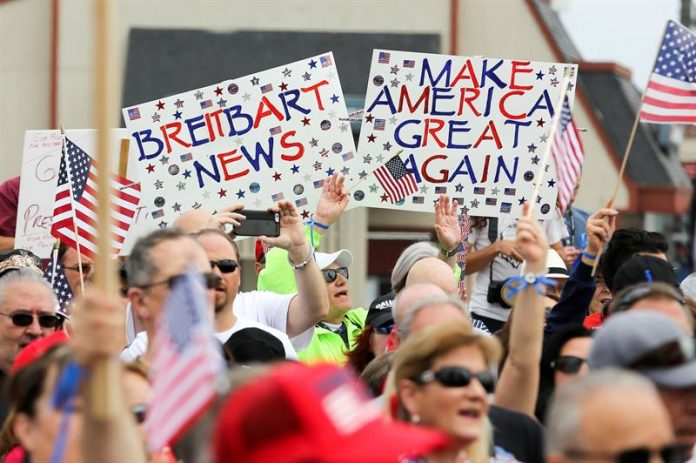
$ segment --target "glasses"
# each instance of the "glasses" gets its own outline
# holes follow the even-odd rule
[[[210,264],[212,268],[217,267],[221,273],[226,274],[235,272],[239,266],[238,262],[232,259],[221,259],[219,260],[210,260]]]
[[[135,419],[136,423],[140,424],[144,423],[148,409],[146,404],[136,404],[131,407],[131,412]]]
[[[586,359],[574,356],[559,356],[556,360],[551,362],[551,367],[555,370],[568,374],[576,374],[581,368]]]
[[[142,289],[148,289],[155,286],[160,285],[166,284],[170,290],[175,285],[178,280],[187,274],[178,274],[180,275],[175,275],[163,280],[142,285],[135,286]],[[218,287],[222,280],[221,277],[211,272],[205,272],[201,274],[204,278],[206,289],[214,289]]]
[[[0,313],[0,315],[10,318],[13,324],[18,327],[28,327],[33,323],[35,314],[38,318],[39,325],[43,328],[55,328],[59,326],[62,320],[57,316],[53,314],[45,314],[23,311],[16,311],[9,314]]]
[[[669,444],[660,449],[654,450],[646,448],[637,448],[625,450],[617,453],[612,453],[596,452],[580,450],[569,450],[564,453],[571,458],[583,460],[596,459],[616,462],[617,463],[649,463],[651,458],[654,454],[658,454],[664,463],[682,463],[685,453],[685,446],[677,444]]]
[[[386,335],[390,334],[395,326],[395,322],[391,322],[384,324],[374,328],[374,331],[378,333],[379,334]]]
[[[693,360],[695,356],[694,345],[694,339],[684,336],[682,338],[668,342],[642,355],[632,362],[627,368],[637,370],[658,368],[673,367],[685,364]]]
[[[88,274],[92,273],[94,266],[93,264],[82,264],[82,271],[84,274]],[[80,265],[77,265],[73,266],[64,266],[63,268],[67,270],[78,271],[79,273],[80,269]]]
[[[444,367],[436,371],[426,370],[413,380],[417,383],[421,385],[436,381],[445,387],[463,387],[467,386],[471,383],[472,379],[476,378],[488,394],[494,392],[495,388],[495,380],[493,374],[489,371],[484,371],[477,373],[472,373],[469,369],[462,367],[451,366],[449,367]]]
[[[338,275],[343,276],[346,280],[349,279],[349,272],[347,267],[340,267],[335,269],[323,269],[322,271],[323,277],[326,283],[331,283],[336,280]]]

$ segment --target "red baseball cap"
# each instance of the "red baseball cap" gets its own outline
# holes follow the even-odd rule
[[[330,365],[307,365],[293,363],[280,366],[271,372],[241,387],[228,398],[220,413],[214,435],[214,450],[217,463],[243,462],[248,463],[298,463],[308,461],[319,463],[395,463],[399,458],[427,454],[448,444],[448,438],[439,432],[402,423],[386,421],[382,411],[370,397],[366,389],[349,370]]]
[[[12,366],[12,374],[23,368],[31,364],[40,358],[49,350],[55,346],[67,343],[69,339],[68,335],[62,331],[58,331],[52,334],[32,341],[21,350],[15,359]]]

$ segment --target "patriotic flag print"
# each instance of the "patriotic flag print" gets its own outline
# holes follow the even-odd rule
[[[281,133],[282,131],[281,126],[277,126],[270,129],[270,134],[273,135],[277,135]]]
[[[436,187],[435,189],[435,193],[438,194],[447,194],[447,187]]]
[[[572,119],[572,115],[567,95],[562,107],[559,125],[554,136],[553,144],[551,150],[556,165],[556,169],[558,180],[558,200],[560,208],[562,212],[566,210],[570,204],[573,198],[575,188],[577,185],[581,174],[584,157],[584,151]]]
[[[378,56],[378,63],[383,64],[389,64],[391,55],[391,53],[387,52],[380,52]]]
[[[51,286],[57,298],[59,306],[59,312],[68,315],[68,306],[74,296],[65,274],[64,268],[56,258],[54,263],[54,258],[49,258],[48,263],[44,272],[44,278]],[[57,250],[54,250],[51,257],[57,254]]]
[[[404,60],[403,63],[403,67],[406,68],[414,68],[415,66],[415,60]]]
[[[200,102],[200,105],[202,109],[207,109],[212,107],[213,105],[213,104],[212,100],[205,100]]]
[[[97,183],[98,171],[95,160],[65,136],[63,151],[60,164],[53,216],[51,234],[76,250],[79,241],[81,253],[93,259],[97,250],[96,224],[97,216]],[[112,176],[112,219],[114,220],[112,244],[114,253],[118,253],[128,233],[140,200],[140,185],[120,176]]]
[[[157,452],[174,442],[212,402],[217,394],[216,379],[225,369],[219,346],[214,336],[212,325],[207,314],[206,291],[201,274],[190,270],[176,279],[158,321],[157,334],[153,342],[153,356],[151,365],[153,396],[144,424],[149,450]]]
[[[670,20],[667,23],[664,35],[644,97],[640,112],[641,121],[666,124],[677,123],[696,123],[696,37],[690,30],[678,23]]]
[[[129,120],[137,120],[141,118],[141,115],[138,107],[135,108],[131,108],[127,110]]]
[[[325,56],[321,56],[320,59],[321,66],[325,68],[326,67],[330,66],[333,64],[332,59],[330,55],[323,55]]]
[[[272,91],[273,87],[272,84],[268,84],[261,86],[260,89],[262,93],[266,93]]]
[[[385,119],[377,118],[374,121],[374,130],[378,130],[383,131],[385,128],[386,121]]]
[[[400,201],[418,190],[415,176],[407,170],[405,165],[398,154],[390,159],[383,165],[375,169],[374,173],[378,181],[384,190],[389,200],[393,203]]]

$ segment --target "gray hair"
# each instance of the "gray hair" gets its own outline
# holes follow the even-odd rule
[[[57,308],[58,302],[55,294],[50,284],[34,271],[27,268],[22,268],[20,269],[13,270],[3,275],[0,279],[0,305],[4,305],[6,295],[8,290],[8,286],[18,283],[28,282],[32,282],[36,283],[45,289],[50,296],[52,308]]]
[[[656,389],[650,381],[631,371],[610,368],[592,371],[588,375],[574,379],[562,387],[558,389],[550,404],[546,419],[546,455],[552,454],[563,455],[571,449],[583,449],[583,444],[580,430],[584,402],[602,390],[609,390],[620,391],[624,390],[643,391],[651,395],[655,395],[658,401]]]
[[[148,284],[152,275],[157,274],[159,270],[153,261],[150,252],[153,248],[166,241],[184,238],[190,236],[185,233],[177,229],[161,229],[153,232],[137,240],[132,250],[127,263],[127,278],[129,287],[136,287]]]
[[[459,297],[448,294],[446,295],[426,296],[415,301],[405,309],[402,323],[397,326],[402,341],[406,340],[410,334],[411,330],[411,326],[417,314],[424,309],[434,305],[449,304],[462,311],[466,318],[470,320],[468,310],[463,301]]]
[[[430,242],[425,241],[421,241],[412,244],[402,251],[394,266],[391,276],[391,285],[396,294],[404,288],[408,273],[413,265],[418,261],[426,257],[436,257],[439,252],[438,248]]]

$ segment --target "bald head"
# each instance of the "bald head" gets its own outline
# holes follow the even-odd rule
[[[418,301],[426,298],[446,295],[445,291],[437,285],[430,283],[419,283],[411,286],[407,286],[399,293],[395,299],[392,307],[393,317],[397,326],[402,324],[405,314],[408,308]]]
[[[446,294],[453,294],[457,293],[457,286],[454,278],[454,274],[452,268],[437,257],[427,257],[418,261],[411,267],[406,280],[406,288],[413,285],[418,284],[430,283],[440,287]]]
[[[209,222],[213,217],[211,213],[205,210],[199,208],[197,209],[193,209],[182,214],[174,221],[173,226],[174,227],[188,234],[193,234],[198,232],[205,228],[209,227]]]

